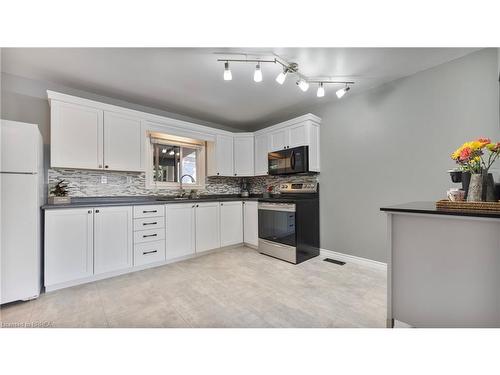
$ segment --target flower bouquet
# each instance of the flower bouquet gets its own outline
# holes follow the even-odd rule
[[[458,164],[463,172],[471,174],[467,197],[467,201],[495,201],[494,183],[492,175],[488,173],[490,168],[500,155],[500,142],[494,143],[488,138],[480,138],[470,142],[466,142],[451,154],[451,158]]]

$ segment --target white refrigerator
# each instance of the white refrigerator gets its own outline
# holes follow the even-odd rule
[[[0,191],[1,198],[0,235],[1,275],[0,304],[21,300],[28,300],[38,297],[40,293],[42,276],[42,236],[41,227],[42,215],[40,207],[45,203],[46,194],[45,190],[43,166],[43,141],[37,125],[32,124],[1,120],[1,129],[0,142],[1,146]]]

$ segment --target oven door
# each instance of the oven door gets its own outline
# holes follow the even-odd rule
[[[269,203],[261,202],[258,206],[258,230],[259,238],[265,240],[294,247],[296,246],[295,213],[296,208],[295,204],[281,203]]]

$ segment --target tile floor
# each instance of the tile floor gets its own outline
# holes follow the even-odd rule
[[[341,266],[322,261],[323,257],[318,257],[298,265],[294,265],[262,255],[246,246],[209,254],[188,260],[168,265],[44,294],[32,301],[9,304],[0,309],[2,327],[32,326],[37,327],[385,327],[386,311],[386,276],[384,271],[349,263]]]

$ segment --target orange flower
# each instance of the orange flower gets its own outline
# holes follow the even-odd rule
[[[475,141],[481,143],[481,147],[485,146],[486,145],[491,143],[491,140],[488,138],[479,138]]]

